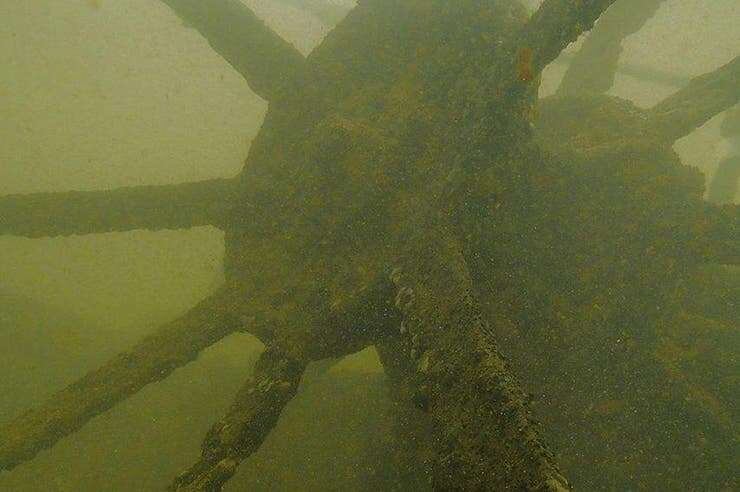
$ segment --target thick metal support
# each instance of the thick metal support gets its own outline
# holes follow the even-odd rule
[[[78,191],[55,193],[38,193],[22,195],[0,196],[0,235],[6,234],[33,238],[128,231],[139,229],[153,230],[172,229],[183,229],[200,226],[224,227],[235,187],[232,180],[216,179],[206,181],[173,185],[129,187],[106,191]]]

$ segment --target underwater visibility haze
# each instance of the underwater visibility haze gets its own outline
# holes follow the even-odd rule
[[[738,193],[740,178],[740,5],[734,0],[262,0],[8,0],[0,5],[0,380],[0,491],[505,491],[738,491],[739,448],[740,244]]]

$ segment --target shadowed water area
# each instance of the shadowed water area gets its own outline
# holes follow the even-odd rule
[[[740,297],[738,187],[740,152],[737,64],[740,10],[735,0],[591,1],[569,12],[574,2],[494,0],[455,3],[441,0],[276,0],[41,1],[0,4],[0,286],[0,491],[298,490],[737,490]]]

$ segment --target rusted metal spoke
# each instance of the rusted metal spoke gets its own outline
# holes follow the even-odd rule
[[[575,41],[581,34],[590,30],[596,21],[616,0],[585,0],[581,1],[565,0],[545,0],[516,37],[505,47],[513,56],[510,79],[526,82],[533,80],[571,43]],[[526,80],[522,80],[522,71],[527,73]]]
[[[433,430],[429,446],[433,457],[432,475],[434,490],[528,490],[559,491],[568,490],[567,482],[560,473],[554,458],[540,438],[537,426],[531,418],[525,404],[525,395],[510,371],[507,363],[498,351],[472,291],[471,279],[456,240],[442,234],[424,242],[425,251],[412,253],[404,258],[392,275],[397,288],[396,302],[403,315],[399,339],[379,340],[378,347],[386,372],[402,393],[428,416]]]
[[[573,58],[558,90],[559,95],[575,95],[583,92],[606,93],[613,86],[616,73],[619,71],[618,62],[623,49],[622,44],[624,39],[640,30],[655,14],[664,0],[618,0],[599,20],[587,37],[582,47]]]
[[[272,429],[276,424],[283,409],[296,393],[307,363],[304,359],[297,359],[278,349],[268,348],[258,360],[253,377],[241,388],[226,416],[209,430],[203,443],[200,460],[176,479],[171,487],[172,491],[220,491],[222,486],[233,476],[240,462],[256,451]]]
[[[685,87],[662,101],[651,109],[648,114],[649,118],[647,123],[650,130],[671,141],[677,140],[691,133],[719,113],[736,105],[740,99],[740,56],[714,71],[695,78]]]
[[[128,231],[139,229],[155,230],[188,228],[207,225],[223,227],[227,219],[227,213],[235,187],[231,180],[217,179],[206,181],[173,185],[129,187],[106,191],[43,193],[20,195],[11,195],[0,197],[0,235],[5,234],[29,237],[45,237]]]
[[[92,371],[76,382],[52,396],[43,406],[26,412],[0,428],[0,470],[8,470],[34,457],[39,451],[51,447],[60,439],[75,432],[94,417],[141,390],[146,385],[166,378],[176,369],[194,360],[201,351],[241,328],[241,322],[234,308],[235,301],[230,292],[223,290],[201,302],[181,317],[165,325],[152,335],[146,338],[130,350],[119,355],[101,367]]]
[[[188,25],[196,29],[219,55],[225,59],[247,82],[252,90],[261,97],[268,101],[276,100],[284,89],[294,81],[305,68],[305,59],[296,48],[273,31],[246,6],[238,0],[160,0],[165,4]]]

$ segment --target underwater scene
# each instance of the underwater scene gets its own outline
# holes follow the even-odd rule
[[[740,485],[740,1],[727,0],[3,0],[0,11],[0,492],[299,491],[501,491],[736,492]]]

